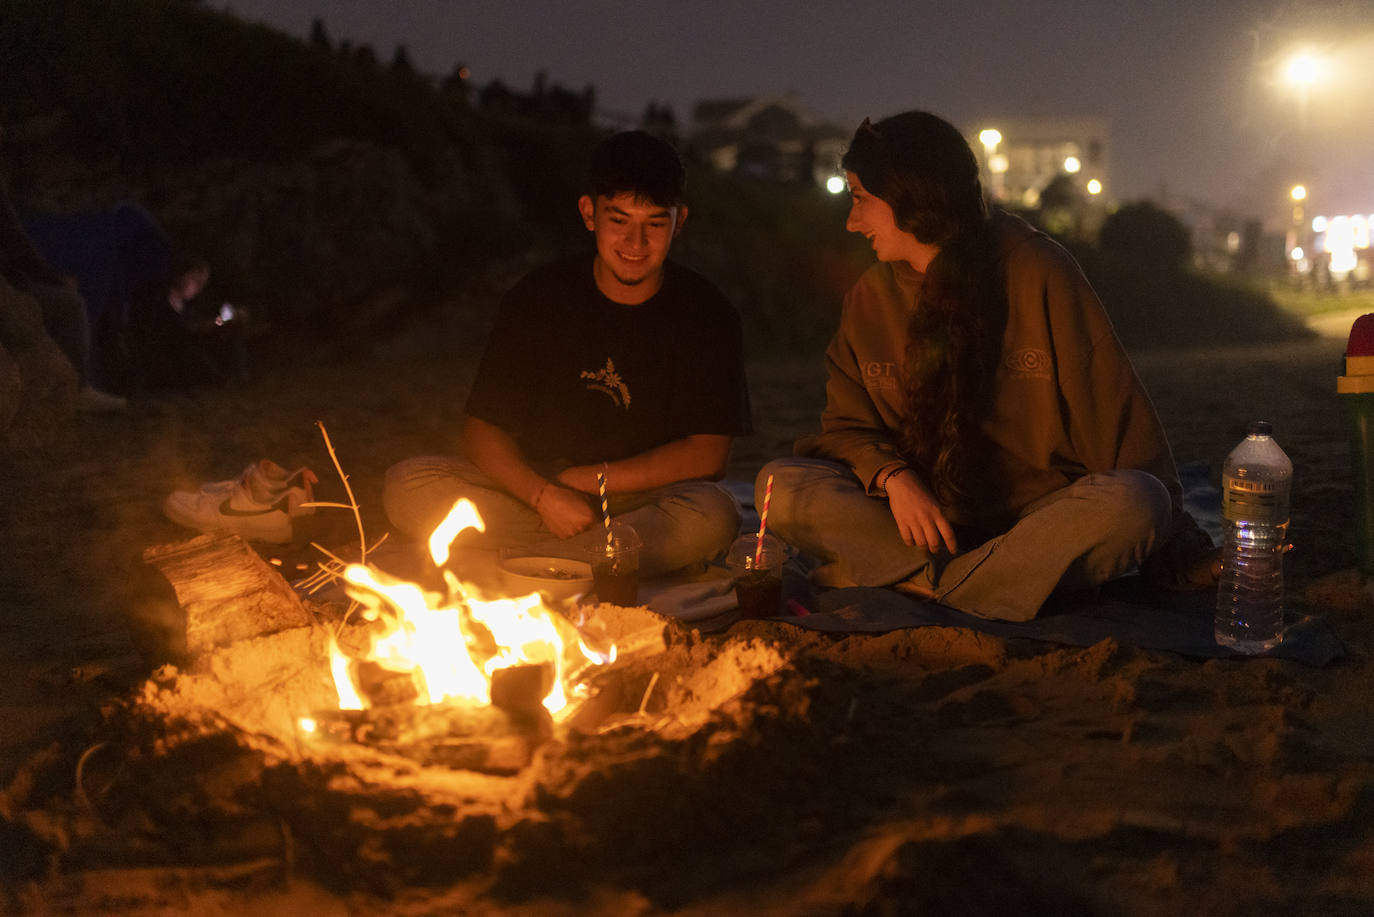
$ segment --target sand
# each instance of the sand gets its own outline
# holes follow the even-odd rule
[[[144,548],[188,537],[159,514],[167,491],[230,476],[258,457],[316,468],[325,498],[342,496],[315,422],[324,421],[375,539],[387,528],[377,506],[384,468],[403,456],[451,448],[469,362],[428,353],[417,333],[362,361],[300,365],[233,388],[143,403],[126,416],[84,418],[41,456],[9,458],[3,477],[0,728],[0,899],[13,912],[487,914],[1374,913],[1374,678],[1370,600],[1355,566],[1349,426],[1334,388],[1344,342],[1339,338],[1240,348],[1219,347],[1136,356],[1180,461],[1203,461],[1215,472],[1250,420],[1268,419],[1296,468],[1288,595],[1291,609],[1324,617],[1346,644],[1346,657],[1322,669],[1273,659],[1203,661],[1106,642],[1080,649],[942,627],[833,639],[774,622],[743,622],[718,635],[676,628],[667,654],[624,678],[621,712],[636,710],[653,669],[660,677],[639,725],[559,741],[521,781],[482,791],[506,801],[489,810],[388,791],[346,774],[274,769],[252,744],[159,727],[136,702],[176,686],[168,661],[177,607],[166,583],[139,561]],[[816,421],[823,384],[814,360],[768,360],[749,369],[759,431],[736,446],[730,476],[745,479]],[[349,514],[321,511],[300,536],[339,546],[357,540]],[[264,550],[290,572],[318,556],[301,544]],[[251,803],[233,791],[262,787]]]

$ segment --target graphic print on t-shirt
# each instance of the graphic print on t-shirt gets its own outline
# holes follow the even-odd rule
[[[593,371],[584,370],[580,374],[580,378],[590,381],[586,390],[602,392],[608,396],[617,407],[628,410],[631,400],[629,388],[616,370],[612,359],[608,357],[604,368]]]

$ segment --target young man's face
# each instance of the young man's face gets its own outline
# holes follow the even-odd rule
[[[851,207],[846,223],[846,230],[864,235],[869,240],[880,262],[908,261],[918,270],[923,271],[939,249],[921,242],[916,237],[897,226],[891,205],[866,190],[855,172],[845,172],[851,196]]]
[[[594,200],[585,194],[579,201],[579,209],[586,227],[595,234],[597,255],[594,273],[600,291],[615,302],[638,304],[653,296],[661,285],[663,265],[673,240],[680,231],[687,214],[686,206],[664,207],[625,191],[611,197],[599,196]]]

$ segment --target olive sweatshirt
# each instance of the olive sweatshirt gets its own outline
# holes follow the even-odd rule
[[[1171,450],[1153,405],[1117,337],[1104,308],[1073,257],[1057,243],[1014,216],[998,212],[993,221],[1008,298],[1008,315],[992,406],[983,428],[994,451],[992,466],[1002,486],[994,499],[1005,506],[979,506],[973,515],[984,519],[1017,515],[1025,506],[1091,472],[1137,468],[1157,476],[1170,491],[1177,517],[1181,512],[1181,489]],[[904,262],[874,264],[846,295],[839,328],[827,349],[827,400],[818,434],[797,441],[797,455],[826,458],[848,464],[873,496],[879,473],[903,461],[896,443],[902,407],[901,377],[910,316],[915,308],[924,276]],[[969,512],[947,506],[946,513],[955,522],[972,522]]]

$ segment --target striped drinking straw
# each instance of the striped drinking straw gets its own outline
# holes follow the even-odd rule
[[[769,474],[766,484],[764,501],[761,513],[754,560],[754,565],[757,569],[761,563],[761,559],[773,484],[773,475]]]
[[[608,468],[608,464],[604,462],[602,470],[598,472],[598,486],[604,525],[606,534],[606,552],[608,556],[613,554],[613,537],[611,529],[611,521],[608,508],[607,487],[606,483]]]

